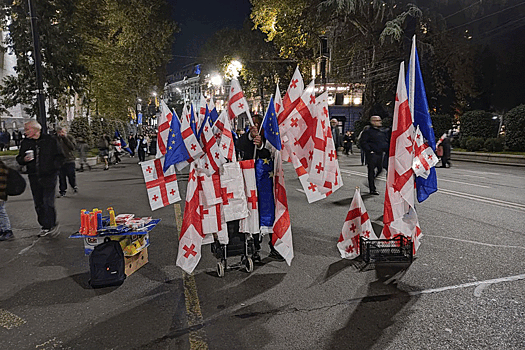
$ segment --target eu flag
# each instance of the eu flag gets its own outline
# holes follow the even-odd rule
[[[275,219],[275,206],[273,188],[273,181],[274,163],[272,159],[255,159],[255,167],[256,183],[258,195],[259,215],[260,226],[272,227]]]
[[[164,172],[172,165],[176,164],[189,159],[189,155],[182,138],[181,131],[181,124],[177,115],[176,116],[175,112],[172,118],[170,127],[169,132],[167,144],[164,164],[163,169]]]
[[[269,106],[266,113],[262,126],[264,130],[264,136],[277,150],[281,150],[281,141],[276,112],[275,111],[273,96],[270,100]]]
[[[205,116],[199,130],[197,134],[197,139],[200,140],[202,133],[206,124],[207,124],[210,126],[212,125],[209,121],[210,114],[208,108],[207,104],[206,106],[205,112]]]
[[[193,104],[194,103],[190,104],[190,122],[191,128],[195,135],[197,136],[197,125],[194,112]]]
[[[429,112],[427,99],[420,68],[416,45],[415,35],[413,41],[409,67],[407,71],[407,84],[409,103],[413,117],[415,127],[419,126],[421,132],[431,148],[435,151],[436,149],[435,137]],[[437,191],[437,177],[435,168],[431,166],[429,175],[426,179],[418,176],[416,178],[416,189],[418,202],[422,202],[428,198],[433,193]]]

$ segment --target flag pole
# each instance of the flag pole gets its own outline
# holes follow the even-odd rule
[[[262,130],[262,125],[263,125],[266,118],[266,114],[264,114],[263,118],[259,127],[259,128],[258,132],[259,136]],[[257,149],[257,145],[255,145],[253,155],[254,158],[252,159],[255,159]],[[271,103],[273,96],[273,94],[271,94],[270,101]],[[252,121],[252,125],[253,127],[253,123]]]

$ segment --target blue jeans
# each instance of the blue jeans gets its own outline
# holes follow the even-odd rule
[[[11,230],[11,226],[10,221],[5,208],[5,201],[1,200],[0,201],[0,232],[12,231]]]

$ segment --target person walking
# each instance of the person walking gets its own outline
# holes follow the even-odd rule
[[[443,140],[441,144],[443,150],[443,154],[441,158],[441,168],[447,168],[447,163],[449,168],[450,167],[451,167],[450,159],[451,153],[451,136],[447,135]]]
[[[332,137],[336,151],[336,153],[338,152],[339,148],[343,146],[342,137],[339,131],[339,127],[338,125],[339,121],[335,118],[332,118],[330,121]]]
[[[79,191],[76,183],[75,164],[75,158],[76,143],[73,137],[67,134],[66,128],[59,127],[57,130],[57,136],[58,142],[60,146],[65,157],[64,162],[60,168],[59,173],[59,197],[65,196],[67,191],[67,183],[68,181],[75,194]]]
[[[0,132],[0,151],[9,150],[10,142],[10,134],[5,129]]]
[[[349,155],[349,151],[352,155],[353,154],[352,145],[352,135],[351,131],[348,130],[345,134],[344,139],[343,137],[344,153],[345,155]]]
[[[41,125],[34,119],[24,124],[24,130],[27,137],[22,140],[20,149],[16,159],[19,164],[26,166],[31,190],[39,224],[42,228],[39,237],[49,236],[53,237],[59,234],[59,227],[55,207],[55,195],[58,172],[65,157],[58,143],[57,139],[50,135],[41,133]]]
[[[388,152],[389,146],[389,133],[384,129],[382,129],[382,120],[380,116],[372,116],[370,119],[371,127],[367,129],[363,130],[360,140],[361,150],[365,152],[368,172],[368,181],[369,193],[373,195],[379,195],[375,185],[375,178],[382,172],[383,166],[383,158],[385,153]]]
[[[19,149],[22,136],[19,130],[13,130],[12,135],[12,139],[14,140],[15,144],[15,146]]]
[[[0,159],[0,241],[4,241],[9,240],[14,238],[13,232],[12,232],[10,220],[7,213],[5,208],[5,204],[7,200],[7,180],[9,169]]]
[[[101,135],[98,141],[97,146],[99,150],[99,156],[104,160],[105,164],[104,170],[108,170],[109,168],[109,152],[110,140],[106,133],[103,133],[102,137]]]
[[[89,150],[89,147],[84,138],[80,137],[78,139],[77,145],[79,153],[80,163],[80,167],[79,171],[82,172],[84,171],[84,166],[85,164],[90,171],[91,171],[91,166],[88,164],[87,159],[87,154]]]
[[[148,143],[146,139],[145,139],[143,135],[140,135],[138,139],[137,146],[138,151],[139,163],[145,161],[146,154],[148,150]]]
[[[136,152],[135,152],[137,145],[137,143],[136,139],[133,135],[129,135],[128,144],[129,147],[131,151],[131,157],[134,157]]]

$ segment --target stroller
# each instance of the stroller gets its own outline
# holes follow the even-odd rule
[[[249,234],[239,232],[239,220],[227,222],[227,224],[229,243],[226,245],[221,243],[216,239],[211,246],[211,250],[217,260],[217,273],[219,277],[223,277],[225,273],[226,269],[243,268],[250,274],[253,270],[254,266],[252,256],[256,253],[253,238],[251,238]],[[241,258],[240,262],[231,266],[227,266],[227,257],[240,256]]]

